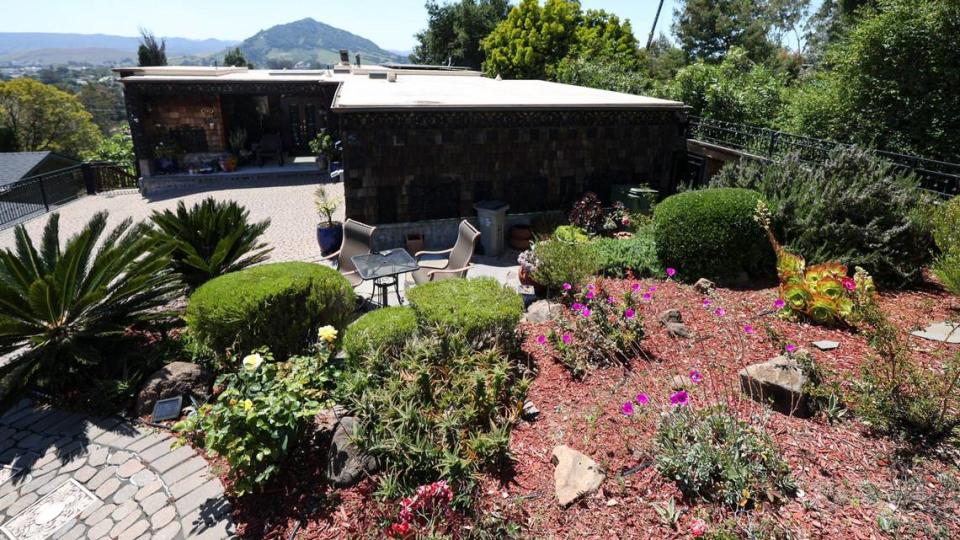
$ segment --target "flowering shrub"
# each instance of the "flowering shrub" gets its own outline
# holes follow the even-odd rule
[[[588,365],[605,365],[617,360],[624,360],[630,357],[644,336],[642,317],[638,310],[641,294],[639,286],[617,298],[606,293],[602,283],[590,283],[580,291],[574,291],[572,284],[564,284],[562,298],[570,307],[569,316],[558,318],[557,326],[548,336],[539,336],[538,341],[542,346],[549,342],[552,346],[555,358],[569,368],[577,376],[581,376]]]
[[[418,486],[413,497],[404,497],[400,503],[400,509],[397,520],[388,527],[387,536],[391,538],[400,538],[404,539],[418,537],[418,533],[427,532],[435,532],[438,527],[437,521],[448,517],[451,513],[450,504],[453,499],[453,492],[446,481],[438,481],[434,483]]]
[[[235,493],[240,496],[257,488],[273,476],[288,453],[305,431],[311,419],[321,410],[332,405],[327,395],[330,384],[338,375],[327,362],[330,356],[329,343],[336,339],[336,331],[331,327],[322,327],[316,356],[291,357],[287,362],[274,362],[272,354],[264,349],[244,357],[239,371],[221,376],[216,384],[225,387],[213,404],[203,405],[197,413],[173,427],[183,434],[181,442],[188,437],[194,438],[204,448],[225,458],[230,465],[230,473]]]
[[[595,245],[591,242],[573,243],[556,240],[548,240],[535,243],[534,249],[536,253],[538,264],[532,276],[537,283],[544,286],[552,293],[560,292],[563,283],[579,284],[584,282],[598,271],[598,259]]]

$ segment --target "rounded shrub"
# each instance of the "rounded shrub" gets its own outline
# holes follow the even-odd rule
[[[703,277],[715,280],[726,280],[738,277],[743,272],[754,277],[772,276],[775,266],[775,256],[762,227],[753,219],[760,194],[752,190],[737,188],[721,188],[685,192],[668,197],[657,206],[654,214],[656,251],[664,267],[673,267],[683,279],[694,280]]]
[[[418,322],[421,326],[461,332],[478,349],[499,345],[509,349],[514,345],[514,332],[524,309],[522,298],[514,291],[502,285],[493,278],[477,278],[473,279],[449,279],[420,285],[409,291],[408,298],[416,313]]]
[[[416,314],[412,308],[405,306],[395,306],[376,310],[363,315],[347,327],[343,340],[343,347],[349,358],[357,358],[366,353],[383,350],[388,352],[400,347],[416,331],[417,323]]]
[[[189,329],[199,343],[220,355],[228,350],[240,353],[266,346],[280,359],[302,352],[316,339],[316,333],[319,326],[330,325],[341,331],[354,308],[354,292],[349,282],[334,269],[316,264],[300,262],[285,262],[257,266],[220,276],[199,287],[190,297],[185,316]]]

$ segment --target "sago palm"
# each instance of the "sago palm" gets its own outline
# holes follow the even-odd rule
[[[87,368],[94,366],[109,352],[108,341],[123,335],[130,326],[161,314],[157,308],[167,302],[182,286],[169,269],[169,249],[161,242],[148,234],[145,225],[132,226],[129,218],[105,235],[107,212],[101,212],[93,216],[83,229],[61,246],[59,235],[59,214],[52,214],[47,223],[38,249],[22,225],[15,228],[15,249],[0,250],[0,355],[19,351],[0,366],[0,400],[4,400],[42,374],[44,378],[65,381],[73,380]]]
[[[172,268],[190,288],[195,288],[214,277],[265,261],[272,249],[257,241],[270,224],[269,219],[256,223],[249,222],[249,211],[233,201],[220,202],[210,197],[188,209],[183,202],[179,202],[175,212],[169,210],[153,212],[152,219],[158,230],[157,236],[173,247]]]

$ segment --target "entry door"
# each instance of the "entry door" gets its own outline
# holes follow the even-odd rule
[[[319,101],[313,98],[285,98],[283,107],[286,118],[287,131],[284,137],[289,154],[300,156],[310,155],[309,143],[325,125],[325,115]]]

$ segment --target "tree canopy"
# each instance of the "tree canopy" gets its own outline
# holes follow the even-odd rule
[[[76,157],[96,147],[101,139],[101,135],[91,115],[75,96],[54,87],[26,77],[22,77],[6,82],[0,82],[0,127],[9,129],[18,151],[33,151],[50,150]]]
[[[684,51],[693,59],[719,62],[731,47],[741,47],[752,61],[764,61],[772,56],[776,47],[768,37],[772,28],[767,2],[751,0],[679,0],[675,9],[673,30]]]
[[[253,65],[248,62],[240,48],[236,47],[228,51],[225,56],[223,62],[224,66],[245,67],[253,68]]]
[[[428,27],[415,35],[418,41],[410,58],[414,63],[444,65],[449,64],[480,69],[486,56],[480,46],[481,40],[491,33],[496,26],[507,17],[510,10],[509,0],[463,0],[447,4],[439,4],[434,0],[429,0],[425,5],[428,15]]]
[[[153,34],[147,30],[141,28],[141,41],[138,50],[138,65],[142,67],[151,66],[163,66],[167,65],[167,59],[165,49],[165,40],[161,39],[159,42]]]

